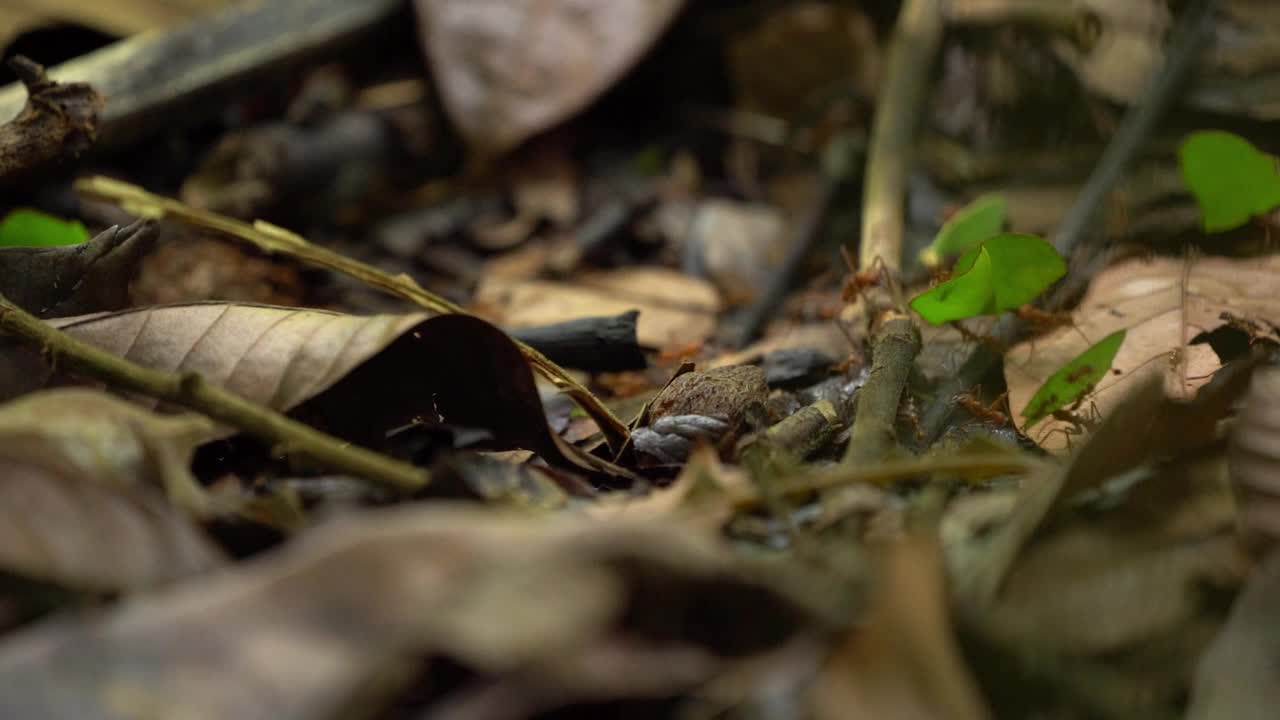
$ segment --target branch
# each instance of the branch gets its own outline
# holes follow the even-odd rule
[[[914,135],[920,109],[925,99],[928,76],[941,43],[943,24],[939,0],[907,0],[900,13],[891,44],[886,77],[877,102],[865,175],[860,258],[860,269],[869,269],[877,259],[895,276],[901,271],[905,196],[908,170],[913,158]]]
[[[274,411],[255,404],[218,386],[209,383],[196,373],[177,374],[143,367],[72,337],[32,316],[0,295],[0,329],[18,336],[50,355],[53,361],[112,386],[130,390],[192,409],[216,420],[313,459],[334,470],[362,477],[401,492],[415,490],[426,485],[431,480],[427,471],[335,438]]]
[[[910,318],[903,316],[886,320],[877,331],[872,347],[873,364],[866,383],[859,391],[856,414],[843,461],[845,467],[883,461],[897,444],[895,428],[899,404],[915,359],[921,345],[920,333]]]
[[[98,116],[105,106],[105,98],[86,83],[59,84],[48,79],[42,66],[22,56],[16,56],[9,61],[9,66],[23,83],[27,97],[21,111],[9,122],[0,126],[0,183],[8,184],[47,164],[76,158],[93,144],[97,138]]]
[[[76,181],[76,189],[84,194],[118,204],[128,212],[154,218],[169,217],[192,226],[209,230],[252,245],[266,253],[286,255],[310,265],[342,273],[388,293],[405,299],[437,314],[467,314],[461,307],[422,288],[416,281],[404,274],[394,276],[370,265],[309,242],[297,234],[263,221],[248,223],[218,214],[193,208],[176,200],[152,194],[139,187],[105,177],[93,177]],[[629,434],[628,428],[593,394],[564,370],[527,344],[516,340],[517,345],[533,368],[576,401],[597,423],[615,453],[619,452]]]

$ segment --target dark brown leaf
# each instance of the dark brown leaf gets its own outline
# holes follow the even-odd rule
[[[139,220],[123,228],[113,226],[84,243],[76,246],[0,248],[0,292],[15,304],[40,318],[60,317],[121,309],[130,305],[129,285],[142,258],[154,244],[155,226],[152,220]]]

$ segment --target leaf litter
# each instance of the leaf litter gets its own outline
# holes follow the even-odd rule
[[[19,121],[0,127],[3,177],[31,179],[31,205],[98,233],[81,246],[0,250],[0,487],[0,715],[19,717],[964,717],[1246,717],[1268,707],[1268,583],[1274,584],[1273,352],[1279,337],[1269,184],[1236,177],[1227,149],[1244,147],[1256,175],[1275,170],[1256,119],[1278,103],[1188,87],[1185,101],[1229,114],[1241,138],[1166,117],[1142,162],[1109,197],[1097,239],[1115,254],[1057,253],[1045,198],[1076,197],[1120,114],[1167,52],[1174,63],[1184,11],[1156,2],[1014,19],[984,6],[929,19],[927,2],[904,2],[902,16],[825,0],[742,4],[420,1],[404,12],[419,32],[376,44],[375,66],[336,52],[322,68],[303,63],[293,86],[236,86],[218,120],[161,93],[113,90],[106,115],[92,87],[54,82],[28,60],[14,66],[32,96]],[[1216,47],[1194,61],[1202,77],[1258,65],[1256,40],[1280,15],[1233,4],[1206,27]],[[857,237],[857,215],[901,217],[910,244],[857,268],[834,249]],[[111,108],[143,107],[184,121],[131,142]],[[310,41],[273,24],[270,2],[220,17],[253,19],[283,57]],[[167,41],[189,28],[138,39],[138,59],[164,77]],[[906,57],[940,77],[908,112]],[[738,349],[735,322],[766,299],[760,342]],[[883,113],[895,130],[919,126],[919,153],[885,151]],[[1002,363],[953,395],[941,392],[985,352]],[[907,297],[929,326],[920,356],[884,339],[915,336]],[[551,362],[532,338],[549,334],[576,364]],[[939,33],[940,57],[927,50],[928,28],[977,21],[963,33]],[[307,12],[350,23],[349,5],[315,2]],[[613,342],[627,362],[602,369],[587,362]],[[106,140],[90,166],[77,160],[101,124]],[[866,197],[831,173],[855,176],[866,154]],[[1009,313],[1027,330],[1008,347]],[[874,227],[876,248],[895,232],[892,222]],[[1057,302],[1055,282],[1085,294]],[[940,261],[961,257],[948,281]]]

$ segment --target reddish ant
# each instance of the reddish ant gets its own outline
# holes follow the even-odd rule
[[[1054,428],[1038,439],[1039,444],[1043,445],[1054,433],[1062,433],[1068,449],[1072,448],[1072,438],[1080,436],[1087,432],[1091,432],[1096,429],[1101,419],[1097,406],[1094,402],[1089,402],[1089,411],[1087,415],[1082,415],[1078,412],[1094,388],[1091,384],[1083,388],[1076,400],[1069,406],[1052,411],[1051,416],[1066,425]],[[1072,373],[1074,375],[1081,375],[1083,368]]]
[[[999,409],[1002,405],[1007,407],[1007,392],[1000,394],[990,405],[986,405],[972,392],[965,392],[955,397],[955,401],[968,412],[979,420],[997,425],[1006,425],[1009,421],[1007,413]]]
[[[843,258],[851,274],[844,286],[842,292],[842,299],[846,302],[852,302],[863,295],[864,291],[869,288],[879,286],[886,275],[886,269],[881,259],[878,256],[869,268],[862,270],[855,270],[856,264],[845,246],[841,246],[840,250]]]

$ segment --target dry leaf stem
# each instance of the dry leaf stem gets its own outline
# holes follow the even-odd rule
[[[176,200],[156,195],[134,185],[99,176],[76,181],[77,190],[87,195],[119,204],[125,210],[140,216],[156,218],[170,217],[193,226],[209,229],[250,244],[267,253],[288,255],[310,265],[340,272],[393,295],[406,299],[432,312],[443,314],[468,314],[463,308],[426,290],[405,274],[394,276],[379,269],[323,247],[312,244],[295,233],[259,220],[251,224],[219,214],[193,208]],[[621,448],[629,433],[627,428],[597,397],[560,367],[526,344],[517,340],[516,344],[532,367],[578,403],[597,422],[613,450]]]
[[[887,318],[877,331],[872,346],[872,366],[867,381],[858,393],[857,410],[843,462],[845,467],[882,461],[897,444],[895,428],[900,400],[917,354],[921,346],[921,335],[909,316]]]
[[[400,491],[414,490],[428,484],[430,477],[427,471],[351,444],[247,400],[205,380],[196,373],[171,373],[143,367],[73,337],[39,320],[0,295],[0,329],[21,337],[37,346],[55,362],[115,387],[126,389],[183,406],[315,460],[334,470],[356,475]]]
[[[884,84],[878,95],[865,174],[860,256],[860,269],[870,269],[878,259],[893,276],[901,270],[905,196],[908,170],[912,162],[915,130],[920,109],[924,104],[930,72],[941,43],[943,24],[939,0],[907,0],[900,12],[891,43]]]

